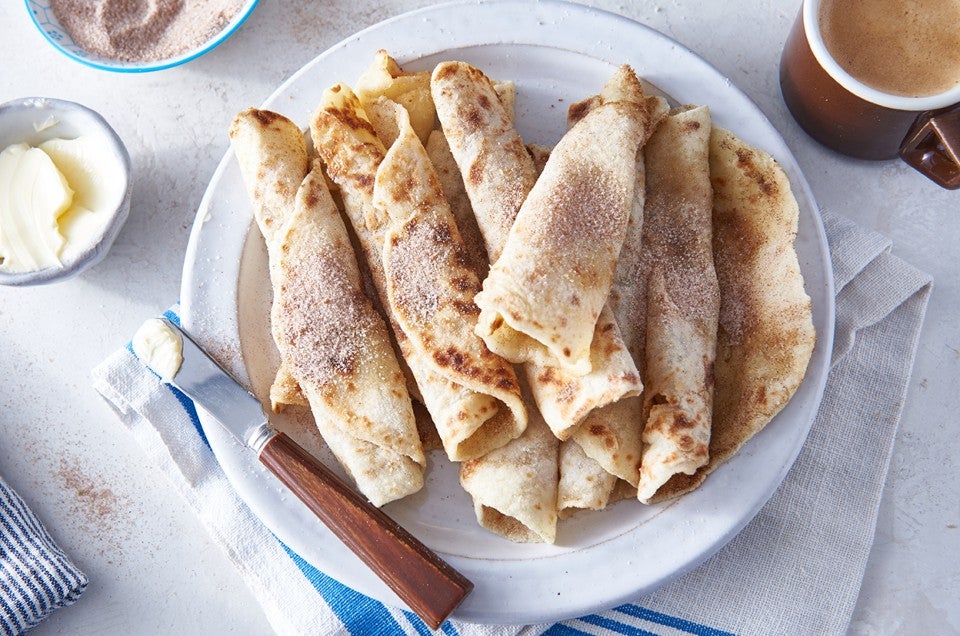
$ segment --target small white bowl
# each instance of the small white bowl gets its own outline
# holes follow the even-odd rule
[[[36,285],[62,281],[91,267],[103,259],[128,217],[131,197],[130,160],[127,150],[119,136],[100,114],[82,105],[69,101],[39,97],[29,97],[0,104],[0,150],[17,143],[25,143],[35,147],[47,140],[55,138],[73,139],[82,135],[89,135],[100,139],[122,167],[123,188],[124,194],[121,202],[103,223],[99,232],[89,238],[89,244],[73,246],[68,257],[62,258],[62,266],[18,273],[0,272],[0,284],[14,286]]]
[[[88,66],[102,70],[125,73],[136,73],[162,70],[183,64],[212,50],[233,34],[251,14],[259,0],[248,0],[232,19],[215,35],[202,45],[170,58],[140,62],[125,61],[107,58],[88,51],[76,44],[70,35],[63,27],[50,6],[50,0],[25,0],[28,11],[34,23],[48,41],[64,55]]]

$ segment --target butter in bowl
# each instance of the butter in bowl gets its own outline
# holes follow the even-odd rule
[[[94,265],[105,256],[127,218],[130,205],[130,159],[123,142],[102,116],[82,105],[58,99],[31,97],[0,104],[0,285],[36,285],[64,280]]]

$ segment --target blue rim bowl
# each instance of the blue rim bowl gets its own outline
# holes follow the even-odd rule
[[[50,0],[25,0],[26,7],[33,22],[49,43],[66,56],[89,67],[107,71],[123,73],[139,73],[163,70],[183,64],[203,55],[215,48],[235,33],[251,14],[260,0],[248,0],[232,19],[228,22],[220,32],[202,45],[171,58],[141,62],[122,61],[103,57],[87,51],[77,45],[67,31],[63,28],[50,6]]]

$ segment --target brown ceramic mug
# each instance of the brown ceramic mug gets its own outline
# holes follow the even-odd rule
[[[780,68],[780,80],[784,101],[802,128],[820,143],[845,155],[872,160],[889,159],[899,157],[944,188],[960,189],[960,82],[936,94],[913,97],[877,89],[854,77],[837,62],[825,42],[821,26],[821,0],[804,0],[802,8],[785,45]],[[951,24],[944,28],[957,29],[959,25]]]

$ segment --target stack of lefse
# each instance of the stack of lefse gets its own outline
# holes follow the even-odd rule
[[[626,496],[653,503],[693,490],[783,407],[801,382],[815,342],[810,309],[793,246],[798,214],[786,177],[771,158],[712,125],[707,107],[669,108],[661,98],[647,95],[630,67],[620,68],[599,94],[570,107],[567,132],[553,149],[525,146],[513,125],[513,85],[491,80],[469,64],[446,61],[429,73],[406,73],[383,51],[352,89],[342,83],[327,90],[311,121],[312,159],[300,128],[280,114],[252,109],[238,114],[229,133],[267,247],[274,295],[270,325],[282,360],[270,396],[276,411],[288,404],[309,405],[323,438],[365,496],[378,506],[420,490],[431,438],[460,466],[460,483],[473,498],[479,524],[514,541],[555,542],[557,520],[577,509],[598,509]]]

